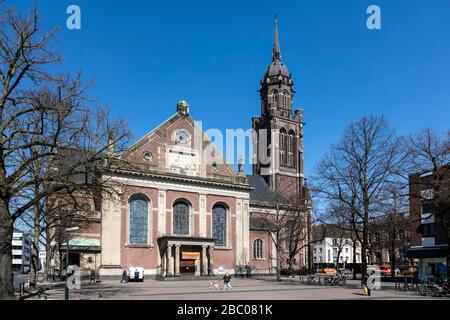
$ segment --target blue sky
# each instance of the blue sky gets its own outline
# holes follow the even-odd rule
[[[177,101],[183,97],[190,103],[192,118],[203,121],[204,129],[251,128],[251,116],[259,116],[260,108],[258,92],[260,79],[271,60],[274,15],[278,13],[280,24],[280,39],[283,58],[294,78],[297,93],[293,106],[304,108],[305,134],[305,169],[307,177],[331,144],[338,141],[346,125],[366,115],[385,115],[400,134],[412,133],[429,126],[442,133],[450,128],[450,0],[393,0],[237,1],[112,1],[66,0],[5,1],[22,11],[37,1],[45,28],[60,26],[58,50],[65,58],[63,67],[69,71],[82,70],[86,80],[95,79],[91,94],[99,104],[107,105],[114,116],[126,118],[136,140],[174,113]],[[82,30],[70,31],[65,27],[66,10],[70,4],[80,5],[82,15]],[[366,26],[366,8],[372,4],[380,5],[382,15],[382,30],[368,30]]]

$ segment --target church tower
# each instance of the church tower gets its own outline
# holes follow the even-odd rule
[[[279,41],[279,29],[278,22],[276,19],[275,24],[274,43],[272,55],[272,62],[268,67],[260,84],[261,115],[252,119],[253,128],[256,134],[254,138],[254,145],[255,159],[253,167],[253,175],[263,176],[267,184],[286,198],[292,199],[301,197],[304,189],[303,152],[303,110],[299,109],[293,110],[292,104],[295,93],[292,77],[282,59]]]

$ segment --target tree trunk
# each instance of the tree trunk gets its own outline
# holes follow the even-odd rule
[[[293,256],[289,258],[289,265],[288,267],[290,271],[293,271],[294,269],[294,265],[293,260],[294,262],[294,256]]]
[[[391,278],[394,279],[395,277],[395,270],[396,266],[395,257],[395,240],[394,240],[391,245],[391,249],[389,255],[390,253],[391,265]]]
[[[353,280],[355,280],[357,279],[357,275],[356,264],[357,264],[356,259],[357,241],[356,238],[353,242]]]
[[[362,268],[361,273],[362,271],[362,277],[364,278],[367,273],[367,262],[368,244],[368,213],[364,220],[363,233],[363,239],[361,256]]]
[[[11,299],[15,299],[13,282],[12,257],[12,249],[13,225],[13,221],[9,213],[7,203],[2,198],[0,201],[0,300]]]
[[[281,249],[277,244],[277,281],[279,282],[283,281],[281,279]]]
[[[50,273],[49,272],[51,247],[49,242],[47,242],[48,237],[46,240],[45,250],[46,254],[45,262],[44,271],[43,278],[43,282],[48,282],[50,277]]]
[[[39,266],[39,240],[41,233],[41,212],[40,203],[38,202],[33,206],[34,214],[34,231],[33,242],[31,246],[31,260],[30,277],[29,275],[30,283],[30,289],[36,289],[38,279],[37,274]],[[39,185],[37,182],[35,185],[35,193],[39,193]]]
[[[40,207],[39,202],[34,206],[34,233],[31,251],[31,265],[29,278],[30,280],[30,288],[35,289],[37,285],[38,279],[37,274],[40,263],[39,256],[39,252],[40,242],[39,244],[41,230],[40,221]]]

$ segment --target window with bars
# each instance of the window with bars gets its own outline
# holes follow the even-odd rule
[[[212,236],[215,240],[215,246],[226,246],[227,242],[227,212],[226,208],[222,205],[218,205],[213,208],[212,213]]]
[[[173,233],[176,235],[189,235],[190,231],[189,225],[190,227],[189,220],[189,206],[184,202],[179,201],[181,202],[176,202],[173,207]]]
[[[130,244],[148,244],[148,203],[147,199],[142,196],[133,196],[130,201],[130,235],[129,240]]]
[[[256,239],[253,244],[253,258],[256,259],[262,259],[264,258],[263,251],[263,241],[260,239]]]

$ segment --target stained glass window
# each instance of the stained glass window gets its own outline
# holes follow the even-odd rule
[[[144,197],[140,196],[134,196],[130,201],[130,244],[148,244],[148,202]]]
[[[176,202],[173,208],[173,231],[175,235],[189,235],[189,207],[186,203],[182,202]]]
[[[218,246],[226,246],[227,223],[226,218],[227,218],[227,214],[226,210],[223,206],[219,205],[214,207],[212,213],[212,236],[215,240],[215,245]]]
[[[260,239],[256,239],[253,244],[253,258],[256,259],[262,259],[264,258],[263,251],[263,241]]]

